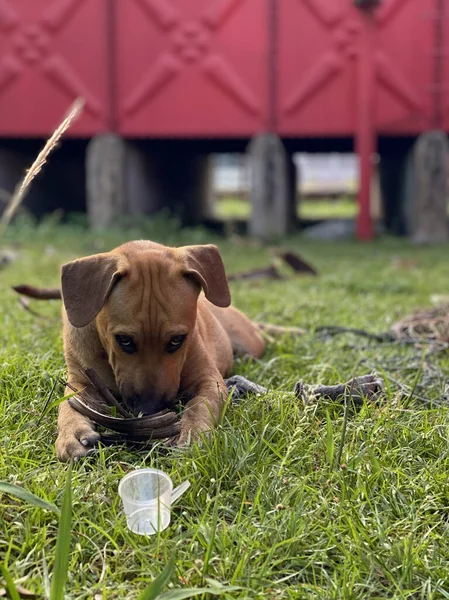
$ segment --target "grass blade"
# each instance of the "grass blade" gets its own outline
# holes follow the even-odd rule
[[[49,600],[50,598],[50,580],[48,570],[48,568],[45,556],[45,552],[43,550],[42,561],[43,578],[44,590],[44,594],[45,600]]]
[[[47,411],[54,393],[57,385],[58,385],[58,380],[55,378],[50,392],[43,407],[42,412],[38,419],[36,423],[36,427],[38,427],[42,421]]]
[[[219,596],[240,590],[240,588],[235,586],[230,586],[228,587],[224,586],[215,588],[213,587],[204,588],[178,589],[173,589],[166,592],[162,594],[158,597],[158,600],[183,600],[199,596],[206,593],[215,596]]]
[[[42,508],[58,514],[60,513],[59,509],[53,504],[46,501],[42,499],[30,492],[21,487],[4,481],[0,481],[0,493],[5,493],[11,496],[13,496],[22,500],[28,504]]]
[[[71,487],[72,465],[70,464],[68,469],[66,483],[59,524],[58,533],[55,551],[56,555],[50,591],[50,600],[64,600],[64,592],[67,579],[71,537],[72,507],[72,491]]]
[[[326,410],[326,448],[327,458],[330,468],[332,468],[334,460],[334,446],[333,431],[332,422],[328,410]]]
[[[143,592],[139,595],[138,600],[153,600],[159,597],[163,589],[169,582],[172,576],[174,570],[175,564],[175,557],[172,557],[167,564],[163,571],[147,586]]]
[[[2,237],[12,218],[25,197],[30,185],[32,181],[41,170],[45,163],[49,154],[56,148],[61,137],[70,126],[72,122],[78,118],[82,111],[85,101],[81,98],[77,98],[71,106],[67,114],[61,123],[53,133],[51,137],[47,140],[45,145],[31,166],[26,172],[24,179],[16,188],[0,219],[0,237]]]
[[[5,580],[7,589],[11,600],[20,600],[20,595],[8,570],[5,565],[0,565],[0,568]]]
[[[340,442],[338,453],[337,464],[339,467],[341,464],[343,451],[346,435],[348,420],[350,404],[350,399],[347,393],[345,395],[345,407],[343,424]]]

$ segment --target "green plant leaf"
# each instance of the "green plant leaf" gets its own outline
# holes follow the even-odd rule
[[[218,596],[233,592],[240,590],[240,588],[236,586],[232,586],[226,587],[224,586],[215,588],[213,587],[203,588],[177,589],[173,589],[163,593],[159,596],[157,600],[183,600],[195,597],[206,593],[211,595]]]
[[[70,462],[67,474],[66,484],[63,499],[55,551],[56,555],[50,591],[50,600],[64,600],[64,592],[67,579],[70,548],[71,536],[72,508],[72,491],[71,486],[72,466]]]
[[[174,570],[175,564],[175,558],[173,555],[170,559],[163,571],[147,586],[143,592],[139,595],[138,600],[154,600],[159,596],[163,589],[169,582],[172,576]]]
[[[48,510],[57,514],[60,513],[59,509],[53,504],[46,501],[42,499],[30,492],[21,487],[4,481],[0,481],[0,493],[2,492],[20,499],[29,504]]]
[[[0,568],[5,580],[7,589],[11,600],[20,600],[20,595],[8,570],[5,565],[0,565]]]

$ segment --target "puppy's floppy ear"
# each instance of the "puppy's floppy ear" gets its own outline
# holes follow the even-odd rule
[[[219,307],[228,307],[231,302],[231,297],[227,279],[223,263],[218,248],[214,245],[196,245],[194,246],[187,246],[180,249],[187,269],[186,274],[197,282],[203,289],[206,297],[210,302]]]
[[[62,295],[69,322],[76,328],[84,327],[94,320],[102,308],[114,285],[123,274],[118,268],[118,257],[108,253],[101,253],[90,257],[82,258],[66,264],[62,268],[61,282],[62,286]]]

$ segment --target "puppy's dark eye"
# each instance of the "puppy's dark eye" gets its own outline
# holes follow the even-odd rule
[[[180,349],[184,342],[187,336],[185,335],[177,335],[172,338],[169,343],[167,347],[167,352],[169,353],[173,353]]]
[[[137,347],[132,337],[125,335],[116,335],[115,337],[117,342],[120,347],[125,353],[132,354],[136,352],[137,351]]]

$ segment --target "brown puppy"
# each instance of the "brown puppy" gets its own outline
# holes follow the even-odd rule
[[[110,252],[76,260],[63,266],[62,277],[64,354],[68,370],[67,394],[90,386],[82,373],[85,368],[93,367],[113,393],[119,394],[133,412],[151,414],[174,404],[181,393],[188,397],[181,421],[180,446],[213,428],[218,421],[227,391],[223,378],[231,369],[235,352],[260,357],[264,350],[264,343],[257,325],[236,309],[230,306],[231,299],[224,267],[217,248],[212,245],[171,248],[148,241],[128,242]],[[62,461],[84,456],[100,438],[92,422],[78,413],[66,401],[59,405],[57,455]]]

